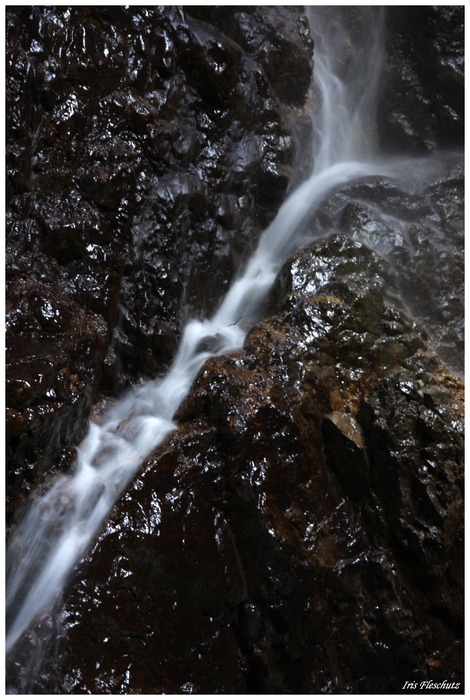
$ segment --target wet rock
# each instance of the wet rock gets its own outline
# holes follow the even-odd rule
[[[250,330],[243,351],[207,361],[178,412],[179,429],[151,455],[110,515],[103,532],[68,586],[60,619],[46,611],[16,647],[7,667],[10,692],[86,694],[235,693],[398,693],[405,682],[440,678],[462,684],[463,547],[462,543],[463,385],[427,343],[430,336],[445,359],[461,356],[448,352],[461,331],[461,168],[457,162],[430,178],[414,171],[411,191],[390,177],[367,179],[328,198],[308,233],[319,242],[288,260],[275,285],[268,317]],[[61,445],[79,440],[93,397],[101,388],[112,394],[141,373],[154,376],[169,362],[186,314],[211,311],[285,194],[294,152],[292,117],[298,117],[306,96],[286,77],[294,64],[306,91],[310,46],[301,12],[287,8],[22,8],[8,8],[8,236],[9,448],[11,512],[49,462],[64,471],[73,458]],[[389,23],[390,41],[396,49],[390,69],[391,89],[406,101],[411,127],[394,114],[384,85],[381,142],[414,151],[457,141],[459,73],[452,68],[450,81],[433,65],[450,91],[429,106],[420,41],[426,46],[448,33],[437,53],[444,59],[459,49],[458,9],[414,8],[425,23],[409,25],[404,36]],[[31,683],[28,664],[35,668],[46,648],[49,660]],[[347,36],[338,60],[346,70],[349,57]],[[422,298],[413,309],[413,321],[402,302]],[[353,38],[357,13],[348,10]],[[207,348],[217,349],[217,338],[206,339]],[[438,286],[437,303],[427,303]]]
[[[287,7],[253,7],[233,8],[233,12],[224,7],[211,6],[201,7],[192,6],[188,8],[189,14],[217,27],[249,53],[262,65],[271,84],[282,101],[299,106],[303,105],[311,80],[311,67],[310,62],[313,46],[305,16],[298,14],[293,22]]]
[[[457,152],[426,159],[419,167],[416,162],[404,163],[395,177],[374,177],[340,189],[321,206],[316,217],[317,236],[337,230],[366,245],[390,263],[385,291],[391,297],[401,297],[414,317],[428,333],[437,352],[454,371],[462,373],[464,335],[463,290],[464,280],[463,249],[464,233],[462,224],[463,208],[463,174],[461,157]],[[324,272],[321,267],[317,276],[320,281]],[[387,321],[390,331],[395,321],[391,320]]]
[[[350,85],[356,83],[358,102],[364,94],[365,82],[375,80],[374,69],[382,59],[378,51],[368,73],[357,70],[358,62],[362,61],[364,47],[376,34],[378,25],[368,25],[370,14],[381,15],[384,31],[384,39],[378,48],[385,51],[384,68],[379,87],[377,125],[373,119],[367,126],[368,134],[355,133],[355,138],[368,143],[376,140],[380,151],[393,154],[424,154],[445,148],[461,148],[463,144],[464,102],[464,6],[385,7],[381,9],[361,6],[344,6],[339,10],[325,5],[314,10],[322,17],[323,34],[316,41],[329,43],[334,49],[328,53],[332,68],[339,77]]]
[[[290,258],[279,276],[272,315],[252,329],[241,352],[208,359],[178,412],[179,430],[148,460],[123,500],[115,506],[104,532],[69,589],[63,615],[69,641],[62,690],[69,692],[202,692],[309,693],[400,692],[406,680],[445,679],[462,684],[462,465],[462,382],[447,370],[403,309],[391,303],[387,280],[392,272],[382,258],[346,236],[333,236]],[[395,342],[386,353],[376,353],[378,345]],[[83,625],[88,627],[87,646],[83,645]]]
[[[65,294],[23,274],[11,275],[6,305],[7,337],[6,370],[7,432],[7,515],[25,499],[38,479],[54,467],[54,462],[63,445],[72,445],[83,438],[92,401],[90,387],[97,383],[100,373],[101,358],[107,343],[107,329],[101,316],[86,313]],[[64,469],[69,458],[60,465]]]
[[[117,516],[115,520],[109,520],[103,555],[113,569],[96,583],[96,600],[101,599],[104,609],[101,621],[91,621],[89,641],[91,649],[101,649],[96,659],[99,668],[93,692],[134,692],[136,688],[157,693],[172,692],[230,691],[243,688],[242,673],[244,662],[232,626],[238,604],[245,595],[245,582],[234,541],[221,508],[217,505],[220,483],[216,452],[211,446],[211,431],[203,430],[197,435],[188,433],[185,441],[188,451],[185,457],[171,446],[162,452],[164,466],[156,472],[151,468],[137,480],[125,500],[135,542],[128,541]],[[68,692],[83,692],[90,682],[83,665],[65,676]],[[122,634],[108,636],[107,628],[117,616],[124,626]],[[137,613],[135,598],[140,596],[143,577],[147,582],[144,608]],[[129,658],[126,668],[116,674],[113,666],[115,654]],[[111,562],[106,552],[109,536],[121,550]],[[70,608],[66,626],[72,628],[81,618],[81,613]],[[120,592],[116,599],[109,598],[108,586],[119,586]],[[87,599],[87,578],[83,578],[79,595]],[[197,453],[203,443],[208,449],[207,455]],[[90,613],[93,619],[94,601],[88,600]],[[208,559],[208,544],[212,550]]]
[[[325,447],[329,457],[331,468],[338,473],[343,484],[353,498],[359,498],[365,494],[370,484],[368,461],[361,428],[353,416],[336,411],[324,419],[322,425]]]
[[[7,13],[7,307],[9,359],[8,374],[10,472],[16,474],[9,507],[13,510],[23,487],[38,480],[48,461],[53,463],[66,439],[76,443],[86,427],[87,410],[100,391],[114,395],[140,376],[155,376],[170,363],[187,313],[205,315],[211,313],[285,196],[295,155],[295,121],[301,121],[311,73],[311,45],[302,11],[292,8],[256,12],[252,19],[234,7],[225,11],[235,37],[208,17],[198,19],[176,8],[10,7]],[[300,83],[274,78],[281,53],[286,64],[302,66]],[[248,33],[264,39],[262,52],[255,41],[236,42]],[[36,346],[29,361],[14,352]],[[55,435],[46,454],[43,443],[47,433]],[[80,400],[81,410],[68,410]]]
[[[463,7],[441,7],[406,8],[395,8],[387,13],[386,25],[388,32],[388,58],[385,81],[380,106],[379,130],[381,141],[385,147],[394,152],[427,152],[436,148],[462,146],[463,142],[464,46],[464,18]]]

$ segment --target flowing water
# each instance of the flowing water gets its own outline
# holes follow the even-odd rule
[[[349,62],[346,74],[338,77],[333,59],[343,32],[339,20],[330,16],[332,8],[318,8],[320,14],[310,21],[315,34],[315,164],[312,175],[293,192],[262,236],[257,249],[242,275],[235,282],[212,319],[190,322],[184,330],[180,347],[171,369],[164,378],[149,382],[127,394],[96,423],[91,423],[88,435],[79,449],[73,474],[58,478],[46,495],[34,499],[13,535],[7,550],[7,653],[13,650],[19,639],[45,609],[52,609],[59,598],[69,575],[100,531],[107,515],[146,457],[175,427],[173,415],[188,392],[198,371],[208,357],[242,347],[246,333],[261,308],[284,261],[295,250],[305,233],[305,226],[326,196],[338,187],[367,176],[394,173],[397,165],[374,160],[374,116],[378,87],[383,61],[380,8],[362,8],[366,39]]]

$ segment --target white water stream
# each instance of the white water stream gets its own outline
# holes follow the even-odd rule
[[[235,282],[212,319],[203,321],[191,321],[184,331],[180,348],[169,373],[162,379],[151,381],[124,396],[97,424],[91,424],[88,435],[79,449],[75,469],[71,475],[59,477],[46,495],[34,499],[11,539],[7,552],[7,654],[44,609],[52,608],[73,568],[77,565],[100,530],[108,513],[144,460],[175,426],[172,417],[187,393],[198,371],[209,356],[242,347],[249,323],[267,296],[277,274],[303,232],[302,225],[309,220],[326,195],[336,187],[368,175],[383,173],[385,168],[372,162],[373,145],[364,138],[364,132],[372,133],[373,115],[379,77],[383,62],[379,13],[372,8],[364,8],[373,18],[373,23],[365,31],[370,40],[364,43],[354,65],[355,80],[341,80],[332,72],[331,59],[337,49],[334,35],[315,18],[310,22],[319,35],[315,37],[315,81],[318,96],[321,92],[321,107],[314,116],[318,146],[313,174],[285,202],[275,219],[262,236],[257,249],[243,274]],[[204,351],[208,337],[217,353]]]

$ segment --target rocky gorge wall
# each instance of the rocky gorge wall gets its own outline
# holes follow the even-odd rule
[[[70,464],[69,446],[82,439],[91,407],[100,391],[118,395],[131,380],[160,373],[172,358],[186,314],[212,312],[286,194],[295,152],[294,133],[309,127],[301,112],[311,78],[312,43],[303,13],[282,8],[245,10],[240,14],[238,44],[214,26],[203,23],[176,7],[162,9],[24,7],[7,9],[7,237],[7,358],[8,514],[44,473]],[[295,65],[296,81],[290,80],[291,65]],[[286,73],[277,71],[281,56]]]
[[[275,284],[266,318],[252,329],[241,352],[207,361],[177,415],[179,428],[147,461],[111,515],[101,536],[66,591],[60,625],[46,613],[20,643],[9,666],[9,692],[122,693],[301,693],[398,692],[406,681],[434,679],[463,683],[462,622],[463,385],[458,371],[463,340],[462,169],[459,154],[445,158],[441,170],[410,194],[391,181],[370,179],[329,196],[312,224],[325,238],[288,259]],[[285,196],[297,156],[310,132],[305,108],[311,77],[312,40],[301,8],[73,8],[8,8],[7,395],[7,515],[14,521],[31,489],[70,465],[96,399],[111,400],[130,382],[157,375],[169,364],[187,314],[213,311]],[[462,146],[462,8],[391,8],[387,19],[389,59],[379,107],[378,139],[384,150],[421,152]],[[355,13],[349,9],[345,47],[360,36]],[[412,211],[407,228],[390,235],[390,216],[400,217]],[[50,649],[46,670],[34,676],[39,645]],[[385,256],[373,251],[384,231],[392,242]],[[338,47],[338,60],[347,68],[347,53]]]

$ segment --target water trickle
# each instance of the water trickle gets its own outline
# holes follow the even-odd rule
[[[331,8],[309,8],[315,43],[315,93],[319,105],[315,118],[315,165],[312,175],[292,193],[263,235],[243,274],[234,283],[212,319],[187,323],[173,366],[164,378],[152,381],[129,392],[96,423],[91,423],[88,435],[79,449],[73,475],[60,477],[45,495],[34,499],[13,534],[7,550],[7,653],[11,651],[21,636],[45,610],[53,608],[69,575],[102,527],[105,518],[144,460],[175,426],[173,416],[189,390],[198,371],[209,357],[242,347],[247,330],[259,314],[282,264],[304,238],[308,223],[326,196],[340,186],[374,175],[392,175],[397,172],[396,163],[374,161],[374,117],[378,86],[384,58],[382,48],[382,13],[376,8],[364,8],[365,27],[364,36],[371,38],[361,43],[360,52],[349,55],[346,68],[333,64],[343,32],[339,19],[331,17]]]

